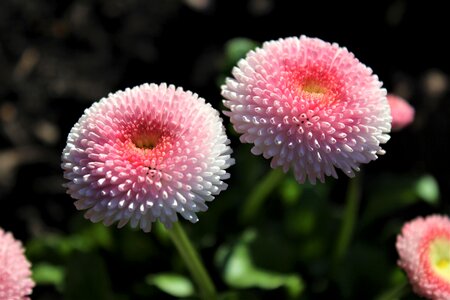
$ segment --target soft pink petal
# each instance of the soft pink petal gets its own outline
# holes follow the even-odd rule
[[[450,219],[446,216],[432,215],[425,218],[419,217],[405,224],[402,229],[401,233],[397,237],[396,247],[400,257],[398,263],[399,266],[404,269],[415,292],[420,295],[430,299],[441,300],[446,300],[450,299],[450,283],[442,277],[435,273],[429,259],[429,250],[431,242],[438,238],[443,238],[450,241]]]
[[[210,201],[228,186],[223,181],[230,176],[225,170],[235,161],[229,156],[232,152],[218,112],[197,95],[173,86],[149,84],[139,86],[114,93],[93,104],[73,127],[67,139],[67,145],[62,154],[62,166],[67,183],[68,193],[76,200],[75,204],[78,209],[87,210],[85,217],[94,222],[102,221],[106,226],[118,221],[118,228],[129,222],[132,227],[139,227],[146,232],[151,230],[152,223],[158,220],[170,227],[172,223],[178,220],[178,214],[192,222],[198,222],[196,213],[207,210],[206,202]]]
[[[230,119],[242,142],[254,144],[251,153],[270,159],[272,168],[281,167],[285,172],[292,168],[298,182],[303,183],[307,177],[312,184],[318,179],[323,182],[326,176],[338,177],[335,168],[340,169],[350,177],[354,177],[354,171],[359,171],[359,165],[374,160],[385,151],[379,145],[388,141],[391,127],[391,117],[385,89],[381,88],[382,84],[372,70],[361,63],[345,48],[316,39],[303,36],[265,42],[262,47],[248,53],[246,58],[239,61],[237,66],[233,70],[233,78],[228,78],[222,89],[222,94],[225,98],[224,105],[230,110],[224,112]]]
[[[15,240],[11,233],[3,231],[0,227],[0,299],[9,300],[22,300],[29,299],[28,297],[32,292],[32,288],[34,287],[34,283],[31,277],[31,273],[30,269],[31,265],[26,258],[24,254],[24,249],[21,242],[17,240]]]
[[[391,109],[392,119],[392,130],[399,130],[407,126],[413,122],[415,114],[415,110],[407,101],[400,97],[392,94],[388,94],[387,97]]]

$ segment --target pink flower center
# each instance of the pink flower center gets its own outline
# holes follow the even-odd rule
[[[145,115],[143,118],[130,118],[130,122],[125,124],[120,128],[118,134],[122,141],[123,149],[122,156],[136,168],[148,168],[151,170],[158,170],[165,160],[172,156],[174,151],[176,151],[176,147],[180,146],[177,141],[179,140],[174,132],[176,132],[176,125],[170,124],[165,124],[152,120],[150,116]]]
[[[291,86],[298,92],[298,96],[304,101],[309,104],[312,110],[317,104],[321,107],[332,105],[338,100],[342,98],[345,98],[343,94],[344,91],[340,77],[336,70],[327,68],[326,66],[314,66],[300,72],[297,68],[291,69]]]

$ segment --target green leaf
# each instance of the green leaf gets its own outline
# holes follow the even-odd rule
[[[171,273],[160,273],[156,274],[147,276],[146,281],[149,285],[154,285],[163,291],[175,297],[188,297],[194,295],[194,287],[191,281],[187,278],[183,276],[177,274]]]
[[[290,297],[298,297],[301,293],[304,287],[301,278],[296,274],[283,274],[262,269],[254,266],[249,249],[249,243],[253,241],[255,237],[255,231],[246,231],[240,241],[231,249],[225,264],[223,276],[226,283],[233,288],[255,288],[253,287],[270,290],[284,287],[287,291]]]
[[[27,253],[32,257],[41,257],[58,255],[59,256],[70,256],[75,251],[79,251],[88,252],[94,249],[99,248],[109,249],[112,244],[112,238],[110,230],[102,224],[91,224],[71,235],[47,234],[32,240],[27,246]]]
[[[429,175],[423,175],[417,182],[416,187],[416,191],[417,195],[427,202],[434,205],[438,204],[439,198],[439,187],[437,182],[433,176]]]
[[[88,226],[75,234],[69,236],[65,239],[65,243],[68,248],[66,251],[70,253],[75,250],[83,251],[87,252],[99,247],[108,248],[112,245],[112,239],[109,227],[107,227],[100,223],[93,223]]]
[[[291,176],[289,176],[285,178],[280,186],[280,193],[282,197],[283,202],[287,205],[289,206],[293,205],[298,202],[302,193],[302,185],[298,184],[298,182]]]
[[[228,41],[225,46],[225,50],[226,60],[228,65],[235,65],[239,59],[244,58],[247,53],[258,46],[258,43],[257,43],[251,39],[239,37],[241,38],[235,38]]]
[[[39,263],[37,264],[33,264],[33,273],[32,271],[34,281],[39,285],[52,285],[56,286],[58,290],[61,290],[64,277],[64,269],[60,266],[58,266],[46,263]]]
[[[362,224],[365,225],[380,217],[387,216],[395,212],[417,203],[422,200],[431,204],[436,204],[439,198],[439,189],[435,180],[431,175],[427,175],[419,177],[415,176],[398,176],[386,174],[381,178],[373,180],[367,190],[367,194],[369,198],[367,207],[362,218]]]

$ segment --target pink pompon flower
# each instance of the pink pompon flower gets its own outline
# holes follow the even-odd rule
[[[31,278],[31,271],[30,269],[31,265],[24,255],[24,249],[21,242],[15,239],[14,238],[11,233],[7,232],[0,228],[0,300],[22,300],[29,299],[29,296],[32,292],[34,286],[34,282]]]
[[[245,59],[240,60],[232,73],[235,78],[228,78],[222,89],[222,94],[226,99],[223,104],[230,110],[224,112],[230,119],[242,142],[253,143],[252,153],[270,158],[272,168],[282,167],[285,173],[291,167],[298,182],[303,183],[307,177],[313,185],[317,179],[323,182],[325,175],[337,178],[336,167],[352,178],[359,169],[359,165],[377,159],[377,155],[386,153],[379,145],[388,141],[391,124],[390,110],[386,98],[386,92],[377,76],[372,74],[372,70],[361,63],[346,49],[319,39],[302,36],[266,42],[262,47],[248,53]]]
[[[218,112],[194,93],[163,84],[147,84],[117,92],[93,104],[84,114],[74,126],[68,136],[67,143],[62,155],[62,166],[65,178],[69,180],[66,186],[70,195],[76,200],[75,205],[80,210],[87,210],[84,216],[94,222],[102,221],[106,226],[118,221],[118,228],[129,222],[133,228],[138,226],[145,232],[150,231],[153,222],[159,220],[167,227],[178,220],[177,213],[193,223],[199,221],[195,213],[208,210],[205,201],[210,201],[228,186],[223,181],[230,176],[225,170],[235,161],[229,157],[232,151]]]
[[[450,219],[446,216],[432,215],[424,218],[419,217],[405,224],[402,229],[401,233],[397,237],[396,247],[400,257],[398,265],[405,270],[413,289],[416,293],[429,299],[444,300],[450,299]]]
[[[407,126],[413,122],[415,114],[414,108],[404,99],[398,96],[391,94],[387,95],[388,102],[390,106],[392,118],[392,130],[399,130]]]

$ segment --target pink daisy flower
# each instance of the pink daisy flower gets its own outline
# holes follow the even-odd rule
[[[11,233],[3,231],[0,227],[0,299],[5,300],[22,300],[29,299],[29,296],[32,292],[32,288],[34,287],[34,283],[31,277],[31,273],[30,269],[31,265],[26,258],[24,254],[24,249],[20,241],[14,239]]]
[[[66,186],[70,195],[77,200],[74,205],[80,210],[87,210],[84,216],[94,222],[102,221],[106,226],[118,221],[119,228],[129,222],[133,228],[139,226],[145,233],[151,230],[152,223],[159,219],[167,228],[177,220],[177,213],[193,223],[198,221],[196,212],[208,210],[206,203],[228,187],[223,181],[230,176],[225,170],[235,162],[230,156],[232,151],[218,112],[195,94],[164,84],[146,84],[112,94],[91,106],[74,126],[68,136],[67,143],[62,155],[62,166],[65,178],[69,180]]]
[[[400,97],[392,94],[387,95],[388,102],[390,106],[392,118],[392,130],[399,130],[407,126],[413,122],[415,114],[415,110],[407,101]]]
[[[266,42],[262,47],[248,53],[232,71],[234,78],[228,78],[222,89],[222,94],[226,99],[223,104],[231,110],[224,112],[230,119],[242,142],[253,143],[252,153],[270,158],[272,168],[282,167],[285,173],[292,168],[298,182],[303,183],[307,177],[313,185],[317,179],[323,182],[325,175],[337,178],[336,167],[344,171],[348,176],[353,177],[355,171],[359,171],[359,165],[377,159],[377,155],[386,153],[379,145],[388,141],[391,124],[391,117],[385,89],[381,88],[382,84],[372,70],[361,63],[347,49],[318,39],[301,36]]]
[[[407,274],[414,291],[420,295],[432,299],[441,300],[450,299],[450,220],[447,216],[433,215],[425,218],[419,217],[405,224],[402,229],[401,233],[397,237],[396,247],[400,257],[398,262],[399,266],[405,270]]]

